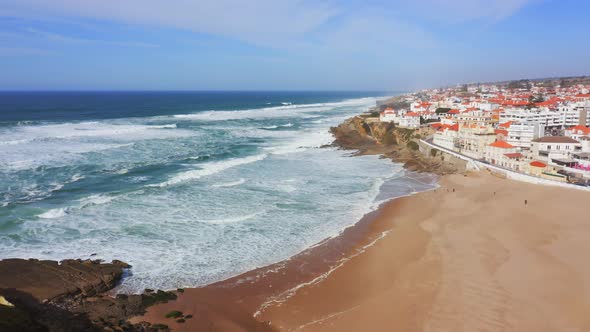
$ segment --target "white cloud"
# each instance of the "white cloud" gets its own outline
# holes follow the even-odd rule
[[[436,43],[434,37],[427,31],[418,26],[399,19],[385,10],[372,9],[357,12],[333,27],[319,33],[319,38],[326,47],[335,47],[339,49],[348,49],[363,52],[379,50],[389,52],[393,50],[408,49],[420,49],[420,50],[432,48]]]
[[[501,20],[514,14],[527,5],[541,0],[401,0],[402,6],[407,10],[412,11],[414,15],[443,22],[459,22],[483,19]]]
[[[135,24],[180,29],[230,38],[252,44],[281,49],[308,49],[312,45],[339,50],[357,47],[379,47],[385,45],[390,47],[428,48],[436,43],[436,31],[430,31],[416,23],[415,19],[451,23],[477,20],[496,21],[507,17],[520,10],[529,3],[543,0],[394,0],[384,4],[382,0],[363,0],[362,4],[339,2],[331,0],[152,0],[2,0],[7,2],[0,7],[0,15],[42,19],[58,19],[64,18],[105,20],[125,24]],[[158,46],[146,43],[86,39],[38,31],[37,33],[55,41],[75,43],[99,43],[122,46],[153,47]],[[384,8],[371,10],[372,2]]]
[[[106,40],[92,39],[73,37],[51,32],[44,31],[32,28],[27,28],[26,31],[37,36],[44,38],[51,41],[66,43],[77,44],[95,44],[110,45],[126,47],[133,47],[156,48],[160,45],[149,43],[130,41],[118,41]]]
[[[333,6],[315,1],[289,0],[278,1],[274,0],[245,1],[239,0],[194,1],[186,0],[167,1],[163,0],[127,0],[123,1],[107,0],[18,0],[14,0],[0,8],[0,15],[35,18],[42,18],[48,15],[82,17],[108,20],[130,24],[142,24],[171,27],[224,36],[262,45],[274,45],[279,42],[296,39],[313,30],[337,13]]]

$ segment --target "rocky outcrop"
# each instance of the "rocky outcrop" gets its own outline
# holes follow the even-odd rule
[[[131,267],[122,262],[103,263],[99,261],[85,260],[65,260],[60,263],[55,261],[41,260],[6,259],[0,262],[0,287],[15,289],[29,294],[42,303],[58,301],[63,298],[89,297],[105,292],[113,288],[120,279],[124,269]]]
[[[149,305],[176,298],[175,293],[159,291],[138,295],[119,295],[113,298],[105,293],[115,287],[122,277],[125,269],[131,268],[128,264],[116,260],[110,263],[104,263],[98,260],[65,260],[60,262],[41,260],[8,259],[0,261],[0,294],[9,305],[0,305],[0,331],[50,331],[159,331],[166,330],[143,323],[133,325],[127,322],[128,318],[142,314]]]
[[[450,156],[446,156],[440,153],[430,153],[430,149],[422,148],[418,138],[433,134],[429,128],[424,128],[416,130],[396,127],[394,124],[381,122],[375,117],[364,115],[348,119],[338,126],[330,129],[335,139],[333,145],[346,149],[357,150],[357,154],[379,154],[391,159],[396,162],[403,163],[406,169],[419,172],[427,172],[442,175],[465,171],[465,165],[459,160]]]

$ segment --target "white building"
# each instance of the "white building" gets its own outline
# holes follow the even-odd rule
[[[563,124],[563,117],[562,113],[557,111],[541,110],[530,110],[518,108],[508,109],[501,113],[500,114],[500,122],[502,123],[511,121],[517,123],[535,123],[543,125],[547,127],[561,127]]]
[[[531,141],[536,138],[543,137],[545,132],[545,126],[541,124],[532,122],[526,122],[524,123],[513,123],[508,127],[506,129],[508,133],[506,139],[507,142],[512,145],[518,147],[522,149],[529,149],[531,145]]]
[[[546,162],[550,165],[568,166],[572,165],[576,162],[571,158],[573,153],[582,152],[582,144],[578,141],[570,137],[562,136],[548,136],[539,138],[533,140],[531,146],[532,158]]]
[[[442,147],[452,150],[453,151],[458,143],[458,132],[459,128],[458,124],[451,125],[443,124],[433,136],[433,143]]]
[[[590,102],[577,102],[566,105],[559,106],[557,110],[560,115],[560,126],[565,127],[569,127],[573,126],[580,125],[590,126],[590,119],[587,114],[590,113]]]
[[[582,137],[586,136],[590,136],[590,128],[585,126],[578,125],[573,127],[568,128],[565,132],[565,136],[568,136],[574,139],[578,140]]]
[[[380,121],[383,122],[395,122],[397,118],[397,113],[393,108],[389,107],[380,113]]]
[[[399,127],[416,129],[420,127],[420,115],[417,113],[413,112],[409,112],[399,118]]]
[[[489,102],[479,102],[481,103],[477,103],[475,106],[484,111],[492,111],[500,108],[500,104]]]
[[[485,160],[492,164],[498,165],[504,167],[510,167],[509,162],[505,159],[508,159],[508,157],[504,155],[508,154],[509,155],[519,153],[518,148],[504,141],[495,141],[487,146],[485,150],[484,155]]]

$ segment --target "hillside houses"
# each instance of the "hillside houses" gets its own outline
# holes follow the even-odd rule
[[[429,126],[435,131],[431,139],[434,144],[491,164],[529,174],[561,181],[575,177],[590,179],[590,93],[590,85],[580,85],[564,87],[530,83],[529,88],[510,89],[507,84],[480,84],[477,89],[461,86],[445,89],[427,90],[404,96],[409,105],[409,110],[384,110],[380,117],[381,121],[389,121],[406,128],[417,128],[421,126]]]

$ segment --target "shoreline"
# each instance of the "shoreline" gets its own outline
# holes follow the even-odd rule
[[[237,331],[253,329],[264,331],[277,331],[277,328],[264,319],[265,309],[286,301],[300,289],[321,282],[346,263],[377,243],[392,231],[392,225],[383,223],[383,214],[385,210],[395,210],[399,200],[433,190],[437,190],[437,184],[433,184],[434,188],[387,199],[375,209],[369,212],[355,223],[345,228],[338,234],[323,240],[284,260],[248,271],[227,279],[201,287],[183,289],[177,300],[147,308],[147,314],[130,319],[132,323],[147,321],[153,324],[166,324],[174,331],[188,331],[213,325],[224,326],[219,331],[225,330],[227,324],[236,325]],[[165,318],[166,313],[174,310],[193,315],[194,319],[180,324]]]
[[[590,319],[586,314],[590,308],[590,292],[583,284],[590,282],[590,269],[579,254],[590,249],[585,237],[590,231],[590,224],[584,224],[584,203],[590,195],[567,189],[526,184],[500,178],[488,172],[445,175],[436,189],[388,201],[336,238],[328,240],[297,255],[286,261],[245,273],[237,277],[200,288],[183,290],[177,300],[147,308],[147,315],[133,319],[169,325],[174,331],[192,331],[200,328],[215,331],[385,331],[393,329],[408,331],[471,331],[480,329],[510,331],[551,331],[567,329],[582,331],[590,329]],[[174,309],[195,317],[180,324],[163,317]]]

